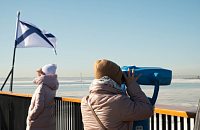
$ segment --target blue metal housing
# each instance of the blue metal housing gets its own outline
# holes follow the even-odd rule
[[[131,73],[134,68],[135,72],[134,76],[136,77],[140,74],[141,74],[140,78],[137,81],[138,84],[143,85],[154,85],[154,92],[152,98],[148,97],[149,100],[152,105],[153,106],[154,106],[157,99],[158,94],[159,90],[159,85],[170,85],[171,83],[172,75],[172,71],[170,70],[160,68],[150,67],[144,67],[128,66],[124,66],[120,68],[122,69],[122,70],[127,76],[128,74],[128,69],[130,69]],[[147,120],[134,121],[133,124],[133,130],[149,130],[149,119],[145,119]],[[125,91],[125,84],[122,84],[122,87]],[[122,82],[125,83],[125,81],[126,80],[122,79]]]
[[[140,73],[141,75],[141,77],[137,80],[138,84],[143,85],[155,85],[155,81],[159,80],[159,85],[170,85],[172,77],[172,71],[170,70],[165,69],[161,68],[153,67],[144,67],[129,66],[125,66],[121,67],[121,69],[127,76],[128,72],[128,68],[132,71],[133,68],[135,71],[135,77],[139,75]],[[156,79],[154,76],[154,75],[157,77]]]

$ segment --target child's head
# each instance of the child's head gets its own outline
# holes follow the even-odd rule
[[[42,68],[38,68],[37,70],[38,76],[45,75],[45,74],[42,70]]]

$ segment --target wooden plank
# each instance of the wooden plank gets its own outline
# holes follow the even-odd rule
[[[199,102],[196,115],[195,123],[194,130],[200,130],[200,99]]]

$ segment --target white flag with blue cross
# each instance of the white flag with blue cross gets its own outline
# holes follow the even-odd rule
[[[26,21],[19,20],[18,25],[16,31],[15,47],[18,48],[38,47],[44,47],[53,48],[53,49],[56,55],[56,50],[57,40],[55,36],[50,33],[45,31],[46,30],[41,30],[34,25],[28,22],[24,22]]]

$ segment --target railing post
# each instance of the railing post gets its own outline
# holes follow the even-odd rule
[[[183,130],[184,130],[184,118],[182,117],[180,117],[180,129]]]
[[[166,115],[162,114],[162,130],[166,130]]]
[[[154,114],[151,118],[151,130],[154,130]]]
[[[199,130],[200,126],[200,99],[199,101],[196,115],[195,122],[194,130]]]
[[[174,130],[177,130],[178,129],[177,122],[178,124],[177,120],[177,116],[174,116]]]
[[[167,115],[168,125],[168,130],[171,130],[171,122],[172,124],[171,119],[171,115]]]
[[[187,130],[190,130],[191,125],[190,124],[190,118],[187,118]]]
[[[156,129],[159,130],[159,115],[160,114],[156,113]]]

